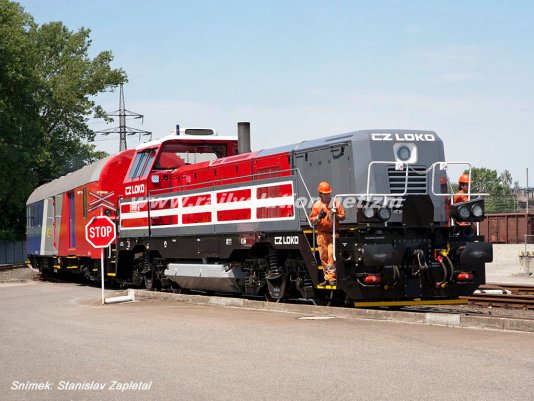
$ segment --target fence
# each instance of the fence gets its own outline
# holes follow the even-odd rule
[[[23,264],[26,258],[26,241],[0,241],[0,264]]]
[[[515,195],[503,195],[501,196],[489,196],[485,198],[485,209],[486,213],[526,213],[527,202],[526,201],[526,197],[519,197]],[[528,208],[530,213],[534,213],[534,198],[530,198],[529,201]]]

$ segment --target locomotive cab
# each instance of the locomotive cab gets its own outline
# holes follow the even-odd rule
[[[181,175],[182,171],[197,170],[215,160],[237,154],[237,137],[220,137],[214,129],[190,128],[192,129],[178,129],[176,135],[170,135],[158,140],[145,143],[137,147],[135,157],[131,164],[129,171],[124,181],[124,191],[125,197],[138,196],[145,196],[149,193],[160,193],[181,185]]]

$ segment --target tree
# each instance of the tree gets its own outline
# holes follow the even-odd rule
[[[496,170],[492,170],[487,168],[482,167],[480,168],[473,168],[471,172],[472,187],[471,191],[475,193],[489,193],[490,195],[485,202],[486,212],[495,213],[508,211],[513,209],[515,205],[514,199],[511,196],[512,191],[511,186],[513,180],[510,173],[507,169],[499,175]]]
[[[513,181],[511,173],[506,169],[499,175],[499,180],[503,186],[503,187],[507,188],[511,188],[512,187],[512,183]]]
[[[88,29],[82,28],[75,32],[71,31],[60,22],[37,25],[32,18],[19,4],[4,0],[0,0],[0,211],[0,237],[22,237],[24,230],[25,200],[36,186],[79,168],[104,156],[104,152],[97,152],[94,145],[85,143],[94,139],[94,134],[87,125],[88,117],[92,114],[102,115],[102,110],[92,98],[99,93],[111,90],[126,81],[126,75],[122,69],[113,69],[110,65],[113,59],[111,52],[105,50],[92,59],[87,55],[91,43]]]

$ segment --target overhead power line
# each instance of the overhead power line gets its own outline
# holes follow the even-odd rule
[[[135,135],[139,135],[139,140],[141,140],[141,136],[149,136],[152,140],[152,132],[126,126],[126,119],[141,119],[143,122],[143,115],[131,111],[126,109],[124,95],[123,84],[120,84],[120,90],[119,109],[109,113],[108,116],[115,117],[119,117],[119,126],[94,132],[97,134],[106,135],[117,133],[119,134],[120,140],[119,151],[123,151],[127,149],[127,136]]]

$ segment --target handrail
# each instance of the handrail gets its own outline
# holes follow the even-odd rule
[[[402,197],[408,194],[409,172],[410,170],[415,172],[420,175],[427,174],[432,170],[432,194],[436,196],[440,196],[444,197],[454,195],[454,193],[441,194],[434,191],[435,175],[435,168],[439,165],[441,169],[446,169],[447,164],[464,164],[469,166],[469,177],[471,177],[471,172],[472,168],[470,162],[455,162],[457,161],[449,162],[436,162],[424,171],[419,172],[410,168],[416,163],[409,163],[393,161],[372,161],[368,166],[366,189],[366,193],[343,194],[339,194],[335,196],[351,196],[366,197],[367,199],[372,196],[375,197],[384,197],[384,205],[386,202],[388,197]],[[396,167],[402,167],[399,170],[405,169],[406,173],[405,174],[404,191],[401,193],[370,193],[371,173],[372,167],[377,164],[386,165],[395,165]],[[474,195],[479,196],[488,196],[488,193],[471,193],[470,191],[471,187],[469,187],[468,194],[469,198]],[[427,189],[424,194],[428,194],[428,183],[427,185]]]
[[[294,170],[299,170],[297,169],[294,168],[290,169],[282,170],[274,172],[259,173],[246,175],[238,177],[226,178],[208,181],[200,183],[185,184],[177,186],[166,188],[156,189],[149,191],[147,195],[153,194],[158,196],[158,192],[169,191],[173,191],[171,190],[180,188],[189,187],[193,187],[201,185],[205,185],[215,187],[213,184],[233,180],[247,178],[254,178],[259,176],[277,174],[288,172],[292,172]],[[203,189],[203,187],[199,187],[201,188],[196,189]],[[239,182],[245,182],[244,180]],[[180,189],[183,190],[188,190],[186,189]]]
[[[195,189],[204,190],[214,190],[218,187],[214,183],[220,183],[225,181],[236,180],[235,176],[233,178],[229,178],[209,181],[201,183],[196,183],[152,190],[147,191],[146,200],[147,204],[151,202],[151,197],[155,195],[159,195],[179,189],[184,190],[188,190],[182,188],[193,187],[197,187],[202,184],[203,186]],[[295,178],[300,178],[307,194],[310,200],[313,199],[306,183],[301,173],[299,168],[292,168],[273,172],[259,173],[251,174],[239,177],[237,178],[251,178],[253,182],[254,179],[262,176],[276,174],[291,172],[291,176],[286,176],[272,177],[275,178],[284,178],[288,177]],[[308,224],[311,228],[315,228],[312,224],[305,206],[301,201],[300,206],[304,212]],[[123,198],[119,200],[119,205],[121,200],[129,200],[132,198]],[[150,228],[151,223],[149,217],[149,237],[150,235]],[[295,170],[298,175],[298,177],[294,174]],[[150,206],[148,206],[149,212],[150,214]],[[240,182],[246,182],[245,180]]]
[[[408,172],[412,163],[408,163],[392,161],[374,161],[369,164],[368,169],[366,189],[366,193],[354,194],[346,193],[337,194],[333,197],[334,205],[338,198],[350,196],[359,197],[365,196],[367,201],[371,197],[383,197],[384,199],[383,204],[385,205],[388,197],[402,197],[407,195],[409,179]],[[404,188],[403,193],[370,193],[371,169],[375,164],[390,165],[394,164],[396,168],[400,165],[401,167],[406,169]],[[445,170],[449,164],[460,165],[467,165],[469,168],[469,180],[471,183],[471,178],[472,166],[470,162],[456,161],[447,162],[444,161],[440,162],[435,162],[423,172],[416,172],[421,175],[428,174],[431,170],[432,174],[431,189],[432,195],[440,197],[451,197],[451,204],[453,204],[454,196],[453,191],[444,194],[440,193],[436,193],[434,189],[435,185],[436,170],[436,166],[440,166],[440,170]],[[336,220],[334,217],[332,234],[333,236],[333,258],[336,262],[336,243],[335,239],[336,231]],[[470,201],[471,196],[488,196],[488,193],[471,193],[471,186],[469,184],[467,196]],[[425,194],[428,194],[428,185],[427,183]],[[477,225],[477,233],[478,231],[478,223]]]
[[[437,193],[434,191],[435,175],[436,177],[435,170],[436,166],[439,166],[440,170],[446,170],[449,164],[460,165],[465,165],[469,166],[469,172],[468,174],[469,178],[469,182],[471,182],[471,175],[472,167],[471,163],[467,162],[457,161],[453,161],[449,162],[436,162],[431,165],[430,169],[432,169],[432,194],[439,197],[440,196],[444,197],[451,196],[451,203],[452,205],[455,193],[448,194],[450,193],[443,194],[441,193]],[[471,193],[471,185],[469,185],[467,195],[469,200],[471,200],[471,196],[489,196],[489,193]]]
[[[400,163],[393,161],[372,161],[368,166],[367,182],[366,189],[366,196],[369,196],[371,176],[371,167],[376,164],[390,164],[394,163],[396,167],[400,165],[402,167],[406,166],[405,182],[404,191],[402,194],[397,194],[397,196],[403,196],[407,194],[408,186],[408,181],[409,175],[408,177],[409,167],[410,163],[403,163],[405,162]],[[373,194],[373,196],[384,196],[385,200],[387,199],[387,196],[391,196],[394,194]]]
[[[306,218],[310,227],[313,229],[313,242],[315,243],[315,226],[313,225],[312,224],[306,209],[304,205],[301,204],[303,210]],[[294,168],[297,172],[302,182],[310,200],[312,199],[311,193],[310,192],[302,176],[299,168]],[[316,244],[313,244],[314,248]]]
[[[334,217],[338,214],[336,213],[332,216],[334,216],[333,223],[333,230],[332,234],[333,238],[333,259],[335,263],[336,261],[336,217]],[[361,194],[337,194],[332,198],[333,200],[333,207],[335,211],[335,209],[337,200],[336,198],[338,197],[353,196],[361,196]],[[341,205],[340,201],[339,204]]]

